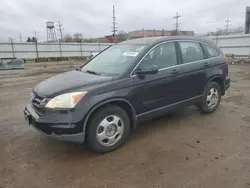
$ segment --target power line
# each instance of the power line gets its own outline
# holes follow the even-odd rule
[[[59,35],[62,41],[63,37],[63,30],[65,30],[61,27],[63,26],[60,22],[59,20],[58,27]]]
[[[226,25],[226,35],[228,33],[230,22],[231,24],[231,20],[227,17],[226,21],[225,19]]]
[[[112,23],[112,27],[110,28],[112,28],[113,38],[115,38],[117,29],[116,24],[117,26],[116,19],[117,19],[115,15],[115,6],[113,6],[113,14],[112,21],[113,19]]]
[[[175,26],[175,30],[177,33],[180,27],[179,18],[181,17],[178,13],[177,11],[176,16],[172,17],[176,20]]]

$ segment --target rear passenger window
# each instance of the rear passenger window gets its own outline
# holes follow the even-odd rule
[[[202,44],[207,53],[208,57],[210,58],[219,56],[220,54],[217,50],[207,45],[203,44]]]
[[[182,55],[183,61],[183,63],[187,63],[196,61],[203,60],[204,58],[203,50],[202,49],[200,45],[198,44],[200,43],[192,42],[179,42]]]

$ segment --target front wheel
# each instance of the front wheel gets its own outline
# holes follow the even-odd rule
[[[198,106],[201,110],[202,112],[207,114],[209,113],[213,113],[218,107],[220,103],[221,99],[221,89],[219,84],[215,82],[211,82],[206,86],[203,97],[201,102]]]
[[[120,147],[120,145],[124,142],[130,131],[130,121],[128,116],[126,112],[121,108],[117,106],[107,106],[100,109],[96,112],[93,115],[89,123],[87,131],[87,143],[90,149],[100,153],[104,153],[112,151]]]

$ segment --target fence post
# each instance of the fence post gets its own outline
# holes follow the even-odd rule
[[[82,56],[82,40],[80,43],[80,48],[81,58]]]
[[[98,44],[99,48],[99,53],[101,51],[100,48],[100,41]]]
[[[14,45],[12,37],[10,39],[12,50],[13,57],[15,58],[15,54]]]
[[[38,60],[39,56],[38,49],[38,44],[36,40],[35,42],[36,53],[36,57]]]
[[[59,47],[60,53],[60,57],[62,57],[62,51],[61,46],[61,42],[59,40]]]
[[[216,43],[218,46],[219,34],[219,30],[217,28],[216,35]]]

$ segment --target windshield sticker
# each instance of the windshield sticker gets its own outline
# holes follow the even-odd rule
[[[124,55],[122,56],[129,56],[134,57],[138,55],[138,52],[126,52],[122,54]]]

